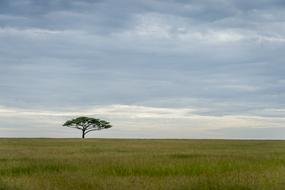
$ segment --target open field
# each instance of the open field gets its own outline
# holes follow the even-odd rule
[[[0,139],[0,190],[70,190],[103,189],[156,189],[191,189],[195,190],[214,189],[248,190],[253,189],[276,190],[285,188],[285,141],[245,141],[211,140],[135,140],[61,139]]]

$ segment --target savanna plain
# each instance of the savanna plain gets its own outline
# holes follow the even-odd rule
[[[285,189],[285,141],[223,140],[137,140],[115,139],[0,139],[0,190],[90,190],[97,189],[108,190],[117,189],[121,190],[130,189],[140,190],[144,189],[155,190],[159,189],[166,190],[170,189],[211,190],[281,190]]]

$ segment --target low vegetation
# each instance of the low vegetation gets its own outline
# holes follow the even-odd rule
[[[216,190],[220,189],[227,190],[282,190],[285,186],[285,141],[243,141],[221,140],[140,140],[70,139],[0,139],[0,190],[59,190],[122,189],[133,189],[137,190],[144,189],[164,190],[171,189]]]

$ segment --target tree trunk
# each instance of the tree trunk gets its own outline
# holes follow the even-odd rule
[[[82,131],[82,139],[86,138],[85,137],[85,131]]]

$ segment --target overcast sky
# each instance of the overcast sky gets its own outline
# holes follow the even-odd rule
[[[252,138],[285,139],[285,0],[279,0],[152,0],[48,0],[0,0],[0,137],[80,137],[80,131],[61,127],[65,120],[83,115],[109,120],[115,127],[88,135],[88,137],[151,138]]]

